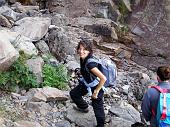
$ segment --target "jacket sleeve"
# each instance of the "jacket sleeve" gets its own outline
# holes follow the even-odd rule
[[[142,115],[143,115],[146,121],[150,121],[152,116],[152,112],[151,109],[152,111],[151,107],[151,103],[149,93],[149,91],[147,91],[144,96],[143,100],[142,101],[141,107],[142,111]]]

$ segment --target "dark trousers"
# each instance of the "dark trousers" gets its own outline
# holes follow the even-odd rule
[[[97,127],[104,127],[105,116],[103,104],[103,94],[104,94],[103,90],[100,90],[99,95],[98,93],[98,98],[96,99],[92,99],[92,105],[94,112],[97,122]],[[75,88],[70,91],[70,94],[71,98],[75,104],[76,104],[78,108],[82,108],[83,109],[88,108],[88,104],[87,103],[82,97],[83,96],[86,94],[87,94],[88,90],[87,92],[87,87],[85,85],[81,84],[79,84],[79,85],[75,87]],[[90,89],[92,89],[92,93],[94,91],[95,87]]]

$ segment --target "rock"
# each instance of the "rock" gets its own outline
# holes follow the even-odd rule
[[[1,40],[0,41],[0,71],[3,71],[9,69],[9,68],[14,62],[14,61],[18,59],[19,55],[18,51],[16,51],[14,47],[13,47],[9,41]]]

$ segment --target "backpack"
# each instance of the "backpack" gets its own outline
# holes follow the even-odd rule
[[[157,118],[157,123],[159,126],[160,127],[170,127],[170,89],[163,89],[159,86],[151,86],[151,88],[153,88],[157,89],[160,93],[158,104],[157,109],[156,120]]]
[[[117,83],[115,83],[117,76],[117,69],[116,65],[113,61],[103,58],[98,59],[94,57],[93,58],[89,58],[86,63],[85,66],[86,70],[90,73],[91,78],[93,77],[97,77],[95,76],[91,73],[90,72],[87,67],[86,67],[88,63],[93,62],[95,62],[101,65],[101,69],[102,73],[106,76],[107,79],[104,85],[106,87],[111,87],[115,85]]]

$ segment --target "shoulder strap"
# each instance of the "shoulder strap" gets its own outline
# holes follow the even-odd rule
[[[170,93],[170,89],[163,89],[159,86],[158,85],[154,86],[151,86],[151,88],[155,88],[156,89],[161,93]]]
[[[92,79],[97,77],[92,73],[90,71],[87,67],[87,63],[88,64],[91,62],[96,62],[98,65],[99,61],[97,58],[93,57],[91,58],[90,58],[86,61],[85,66],[85,68],[90,75],[90,79],[92,80],[94,80]]]
[[[91,62],[94,62],[99,63],[99,59],[98,59],[94,57],[93,58],[89,58],[86,63],[86,65]]]
[[[92,62],[96,62],[98,65],[100,63],[99,59],[98,59],[94,57],[92,58],[90,58],[86,61],[85,66],[86,70],[89,72],[90,72],[87,67],[87,63],[88,64]]]
[[[164,93],[163,89],[159,86],[158,85],[154,86],[156,85],[152,86],[151,87],[151,88],[155,88],[157,90],[161,93]]]
[[[165,93],[170,93],[170,89],[163,89],[159,86],[151,86],[151,88],[155,88],[156,89],[161,93],[163,93],[163,109],[160,119],[163,120],[167,117],[166,105],[167,107],[166,100]]]

